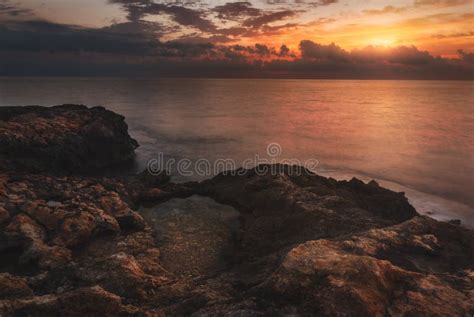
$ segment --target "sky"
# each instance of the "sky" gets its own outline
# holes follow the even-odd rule
[[[187,76],[351,78],[468,79],[473,79],[474,47],[474,0],[406,0],[384,1],[311,0],[203,1],[181,0],[0,0],[0,75],[106,75]]]

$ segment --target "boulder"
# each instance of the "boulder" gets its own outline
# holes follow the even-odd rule
[[[138,147],[138,143],[129,136],[126,124],[123,117],[101,107],[88,108],[80,105],[61,105],[63,106],[47,107],[32,106],[24,107],[0,107],[0,158],[1,166],[7,170],[46,171],[58,172],[63,171],[78,173],[83,172],[87,173],[129,161],[134,157],[134,150]]]

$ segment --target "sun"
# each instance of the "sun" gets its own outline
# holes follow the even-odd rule
[[[396,43],[395,39],[391,38],[373,38],[369,40],[366,42],[370,45],[377,46],[384,46],[389,47],[387,46],[392,46]]]

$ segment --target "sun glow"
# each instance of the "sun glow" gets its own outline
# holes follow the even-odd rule
[[[376,46],[386,46],[384,47],[393,46],[396,42],[396,40],[392,38],[374,38],[367,41],[368,46],[369,45]]]

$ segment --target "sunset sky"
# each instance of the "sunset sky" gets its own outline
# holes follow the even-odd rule
[[[374,72],[393,72],[394,64],[402,64],[402,74],[415,64],[430,64],[430,69],[447,73],[447,64],[459,69],[449,69],[450,74],[462,72],[471,76],[474,57],[474,2],[470,0],[355,1],[337,0],[264,0],[247,2],[211,1],[96,0],[0,0],[0,54],[9,61],[0,63],[0,73],[14,74],[21,63],[34,70],[42,67],[42,71],[53,63],[51,54],[55,54],[55,66],[76,59],[83,62],[85,68],[92,67],[92,63],[105,71],[103,64],[124,63],[123,70],[146,69],[146,65],[156,65],[165,60],[186,62],[188,68],[209,69],[203,66],[196,66],[199,60],[204,65],[217,68],[216,62],[229,62],[236,65],[251,64],[285,72],[299,68],[295,63],[312,61],[315,72],[321,71],[321,63],[329,64],[340,70],[343,61],[346,72],[349,64],[362,73],[361,61],[372,60],[383,67]],[[29,59],[34,57],[39,60],[34,63]]]

